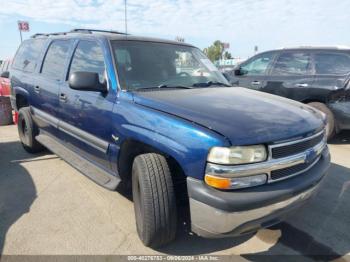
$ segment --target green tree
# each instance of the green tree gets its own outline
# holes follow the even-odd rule
[[[212,45],[208,47],[203,50],[204,52],[211,61],[214,62],[222,58],[227,59],[233,58],[232,57],[232,55],[228,52],[224,50],[224,44],[220,40],[216,40]]]

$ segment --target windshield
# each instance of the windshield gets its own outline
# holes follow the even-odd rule
[[[141,41],[127,41],[112,41],[112,45],[116,63],[119,79],[122,89],[133,90],[158,87],[184,87],[201,86],[200,83],[211,83],[210,85],[220,84],[229,85],[226,79],[202,52],[197,48],[187,46],[172,44]]]

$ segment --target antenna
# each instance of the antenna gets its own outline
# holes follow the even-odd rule
[[[125,11],[124,17],[125,19],[125,33],[127,36],[127,0],[124,0],[125,8],[124,12]]]

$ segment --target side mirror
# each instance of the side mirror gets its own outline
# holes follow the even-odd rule
[[[240,67],[239,67],[235,69],[234,70],[234,75],[238,76],[242,75],[242,71]]]
[[[107,92],[107,88],[105,84],[101,84],[99,80],[99,76],[98,73],[88,72],[73,72],[69,77],[68,83],[69,83],[70,88],[77,90],[85,91],[89,91],[102,92],[102,93]]]
[[[9,71],[5,71],[1,73],[0,77],[5,78],[9,78]]]

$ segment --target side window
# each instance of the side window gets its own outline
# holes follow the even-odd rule
[[[46,76],[52,79],[59,80],[62,78],[65,68],[66,59],[67,59],[69,54],[68,54],[70,46],[71,46],[71,40],[54,40],[50,45],[45,57],[42,68],[41,73]]]
[[[344,74],[349,73],[350,69],[350,56],[344,53],[316,53],[314,56],[316,74]]]
[[[275,65],[274,66],[272,74],[281,75],[302,75],[311,73],[311,61],[310,54],[301,52],[285,52],[280,55],[276,61]]]
[[[23,43],[19,48],[14,59],[13,64],[13,68],[24,71],[29,72],[34,72],[37,66],[39,56],[44,46],[46,40],[44,39],[31,39],[33,40],[28,40],[24,42]]]
[[[275,53],[273,52],[268,52],[270,53],[265,53],[258,56],[254,59],[241,66],[241,71],[243,75],[264,75],[269,65],[273,59]]]
[[[80,41],[76,49],[71,63],[69,75],[77,71],[98,73],[101,84],[104,80],[105,65],[104,63],[103,52],[101,48],[97,42],[91,41]]]

